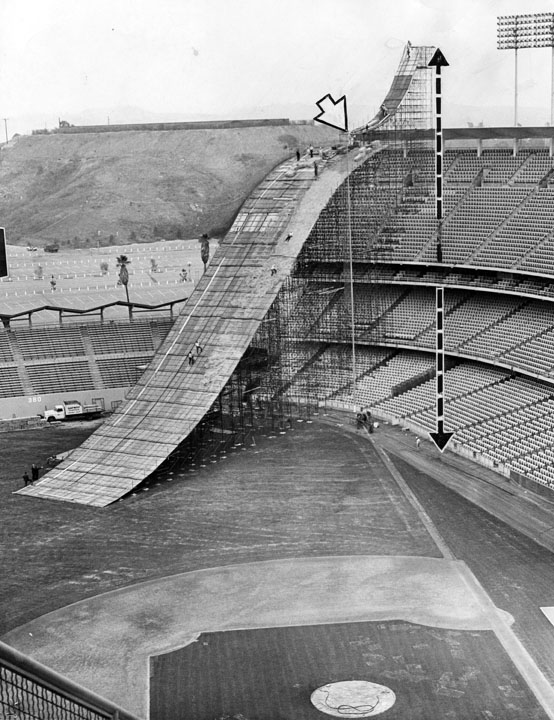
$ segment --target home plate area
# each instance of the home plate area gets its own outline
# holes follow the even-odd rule
[[[389,720],[471,720],[546,720],[547,716],[492,631],[461,631],[419,625],[399,620],[298,626],[202,633],[195,642],[172,652],[151,657],[150,718],[169,720],[314,720],[328,716],[351,718],[380,716]]]

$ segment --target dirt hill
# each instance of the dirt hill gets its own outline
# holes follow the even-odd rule
[[[216,236],[228,228],[245,198],[276,164],[293,155],[298,147],[303,150],[309,145],[328,145],[337,142],[338,133],[324,126],[292,125],[283,126],[163,131],[141,131],[21,136],[2,147],[0,155],[0,217],[10,243],[43,246],[57,240],[61,246],[84,247],[156,239],[193,238],[204,232]]]

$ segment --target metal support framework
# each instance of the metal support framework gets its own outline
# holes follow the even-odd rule
[[[375,265],[386,263],[393,250],[405,240],[403,221],[409,214],[434,201],[432,165],[433,159],[433,140],[429,132],[433,127],[433,70],[427,67],[435,47],[413,47],[408,42],[390,91],[373,121],[353,132],[352,138],[359,147],[349,152],[366,154],[366,160],[349,174],[320,215],[301,251],[291,278],[283,287],[272,307],[281,317],[282,387],[280,392],[297,406],[304,404],[310,408],[339,399],[353,406],[363,405],[363,399],[357,391],[358,382],[372,369],[372,350],[393,332],[387,314],[391,301],[375,278]]]

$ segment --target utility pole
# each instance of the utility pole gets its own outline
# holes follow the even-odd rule
[[[355,319],[354,292],[351,210],[350,172],[349,155],[347,151],[346,197],[347,201],[347,238],[348,242],[350,293],[352,364],[352,403],[356,404],[357,381],[356,358]],[[347,149],[350,143],[346,96],[344,95],[335,101],[329,92],[316,103],[320,112],[313,120],[336,129],[346,134]]]
[[[7,122],[8,118],[4,118],[4,119],[5,132],[6,144],[9,142],[8,137],[8,131]]]

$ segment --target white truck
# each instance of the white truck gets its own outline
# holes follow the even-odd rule
[[[79,401],[73,400],[68,400],[56,405],[53,409],[45,411],[44,418],[49,422],[71,420],[83,420],[97,418],[102,415],[103,409],[100,405],[82,405]]]

